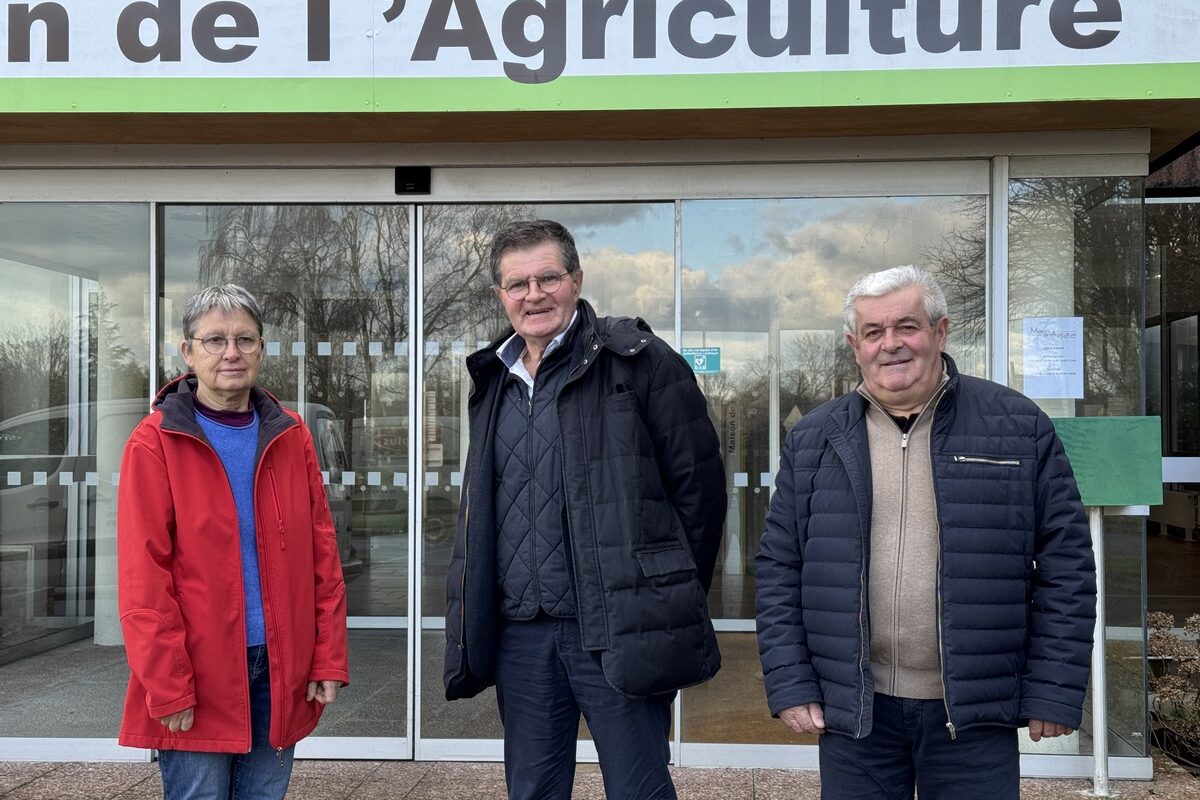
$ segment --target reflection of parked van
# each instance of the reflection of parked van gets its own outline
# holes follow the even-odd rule
[[[149,403],[143,398],[97,402],[82,406],[55,406],[0,420],[0,576],[0,631],[12,631],[24,620],[64,615],[63,601],[72,587],[85,587],[89,597],[92,580],[86,575],[69,576],[69,549],[90,559],[94,554],[96,503],[88,501],[91,487],[112,481],[112,474],[98,475],[94,451],[97,432],[114,433],[121,443],[148,412]],[[341,485],[341,473],[347,463],[339,425],[329,407],[309,402],[303,415],[314,436],[319,466],[330,474],[327,496],[336,531],[343,570],[347,580],[361,573],[362,565],[352,546],[350,491]]]

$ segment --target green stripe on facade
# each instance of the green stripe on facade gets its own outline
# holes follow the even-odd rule
[[[444,78],[0,78],[0,113],[91,112],[141,113],[200,112],[257,112],[261,113],[522,111],[821,107],[965,104],[1092,100],[1200,99],[1200,64],[1196,63],[873,71],[764,73],[646,76],[565,76],[547,84],[523,85],[502,77]]]

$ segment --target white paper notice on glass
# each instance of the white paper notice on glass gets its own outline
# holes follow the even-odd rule
[[[1034,399],[1084,398],[1083,366],[1083,317],[1032,317],[1023,320],[1024,360],[1024,395]]]

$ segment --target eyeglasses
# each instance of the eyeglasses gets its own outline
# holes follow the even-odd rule
[[[225,352],[231,339],[221,335],[211,335],[206,337],[189,337],[189,340],[200,341],[207,352],[218,356]],[[259,350],[262,341],[260,337],[240,335],[232,339],[237,350],[243,354],[252,354]]]
[[[905,322],[894,326],[873,327],[861,333],[858,338],[862,341],[869,343],[878,343],[883,341],[887,330],[891,329],[897,338],[906,339],[916,336],[928,327],[914,322]]]
[[[552,294],[557,291],[563,281],[570,273],[564,272],[560,273],[549,273],[526,280],[516,280],[501,288],[512,300],[520,300],[527,296],[529,291],[531,282],[536,284],[543,293]]]

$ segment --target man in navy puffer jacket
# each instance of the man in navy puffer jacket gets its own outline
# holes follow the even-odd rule
[[[770,711],[798,733],[819,734],[823,798],[911,798],[915,785],[921,798],[1017,798],[1019,782],[1017,727],[1027,724],[1032,740],[1068,734],[1078,727],[1088,679],[1095,614],[1095,571],[1088,526],[1069,462],[1048,418],[1031,400],[996,383],[959,374],[945,347],[949,322],[943,292],[928,273],[913,267],[897,267],[863,277],[848,294],[844,308],[847,337],[863,376],[858,390],[824,404],[806,416],[788,433],[757,562],[757,612],[760,653]]]

